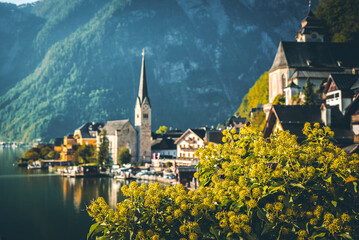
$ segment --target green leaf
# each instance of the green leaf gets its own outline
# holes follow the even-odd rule
[[[305,187],[301,184],[295,184],[294,183],[290,184],[291,186],[300,188],[305,189]]]
[[[317,234],[312,237],[314,239],[318,238],[322,238],[327,234],[324,232]]]
[[[344,238],[345,239],[353,239],[348,233],[344,233],[337,236]]]
[[[335,201],[331,201],[332,205],[335,207],[337,207],[337,202]]]
[[[218,233],[219,233],[218,229],[217,229],[212,226],[211,228],[210,226],[210,233],[214,235],[217,240],[219,240],[219,238]]]
[[[98,223],[95,223],[91,226],[88,234],[87,233],[87,238],[88,240],[93,238],[93,237],[104,229],[104,227],[100,225],[100,222],[96,222]]]
[[[357,192],[357,182],[353,182],[354,190],[356,194]]]

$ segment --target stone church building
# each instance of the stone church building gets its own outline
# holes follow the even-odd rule
[[[114,165],[118,163],[118,153],[121,148],[124,147],[128,148],[132,157],[132,162],[149,162],[151,159],[151,106],[148,94],[146,74],[145,63],[145,54],[143,49],[142,56],[142,64],[138,95],[136,100],[135,111],[135,124],[133,125],[128,119],[122,120],[108,121],[103,128],[107,131],[107,136],[110,143],[108,148]]]
[[[314,86],[313,89],[315,91],[320,88],[324,88],[325,84],[328,80],[330,74],[357,74],[359,67],[359,45],[350,43],[340,43],[326,42],[326,29],[324,25],[313,13],[310,7],[308,13],[301,23],[301,27],[296,36],[296,42],[291,42],[281,41],[278,48],[275,58],[269,72],[269,103],[272,103],[276,96],[283,94],[286,100],[286,105],[291,105],[293,96],[303,99],[303,88],[308,78]]]

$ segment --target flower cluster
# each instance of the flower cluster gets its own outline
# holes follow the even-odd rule
[[[321,128],[319,124],[312,125],[306,124],[302,132],[309,138],[302,143],[298,143],[296,137],[286,132],[281,131],[274,134],[268,139],[264,139],[263,135],[250,127],[243,127],[238,134],[235,130],[224,130],[224,144],[217,145],[209,144],[196,153],[200,161],[197,175],[201,185],[196,191],[187,191],[180,185],[163,188],[158,184],[138,184],[134,182],[120,189],[128,199],[118,204],[115,211],[109,208],[102,198],[93,202],[87,211],[96,222],[90,230],[89,237],[103,236],[107,239],[238,239],[358,239],[359,226],[358,217],[359,209],[357,185],[359,172],[359,158],[356,154],[349,156],[343,151],[332,144],[333,132],[327,127]]]

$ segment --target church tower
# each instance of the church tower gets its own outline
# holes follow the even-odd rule
[[[298,32],[296,36],[297,43],[298,42],[324,42],[324,39],[326,30],[324,25],[313,13],[311,9],[311,1],[309,1],[309,10],[307,16],[302,20],[301,24],[301,28]]]
[[[140,162],[151,161],[151,107],[150,100],[148,94],[146,75],[145,64],[145,52],[143,48],[142,55],[142,61],[141,74],[139,88],[138,96],[136,100],[135,113],[135,126],[138,135],[137,139],[138,143],[137,145],[138,149],[137,153],[138,155],[138,161]]]

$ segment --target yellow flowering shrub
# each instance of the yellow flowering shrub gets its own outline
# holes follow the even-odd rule
[[[287,132],[279,131],[266,140],[260,133],[250,127],[243,127],[239,132],[224,130],[225,144],[217,145],[210,144],[196,153],[200,160],[197,176],[202,185],[196,191],[187,191],[180,185],[163,188],[157,183],[138,185],[135,181],[121,189],[127,199],[117,204],[116,210],[111,210],[102,198],[97,199],[88,207],[88,212],[95,222],[90,229],[88,239],[99,237],[103,239],[304,239],[359,239],[359,205],[357,187],[359,168],[359,157],[355,154],[349,157],[344,151],[332,145],[333,132],[327,127],[321,128],[318,123],[313,126],[306,124],[302,132],[308,137],[302,144],[298,143],[296,137]]]

